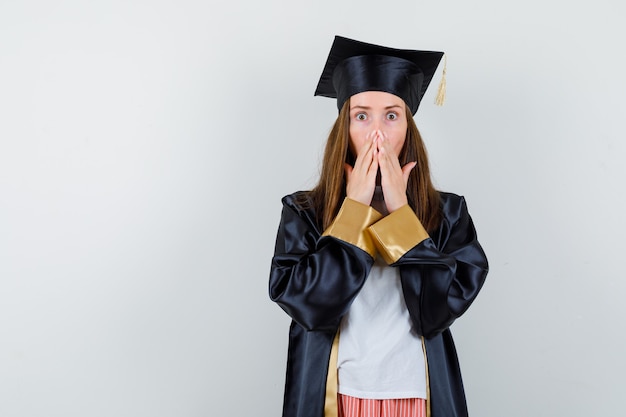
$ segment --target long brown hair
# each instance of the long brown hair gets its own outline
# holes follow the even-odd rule
[[[354,158],[349,150],[349,129],[350,121],[349,117],[350,101],[349,98],[344,104],[332,128],[327,141],[322,162],[319,183],[307,194],[324,230],[330,225],[337,214],[345,196],[346,184],[344,162],[353,162]],[[425,146],[409,109],[405,106],[408,126],[404,145],[399,156],[400,166],[413,161],[417,161],[417,165],[410,173],[407,186],[407,194],[408,202],[427,231],[432,232],[440,225],[441,213],[439,194],[432,184],[427,153]]]

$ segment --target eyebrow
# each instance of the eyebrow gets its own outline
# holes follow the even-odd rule
[[[351,111],[355,109],[361,109],[368,110],[372,108],[369,106],[355,105],[350,108]],[[388,110],[394,108],[401,108],[401,106],[399,105],[389,105],[391,106],[387,106],[383,109]]]

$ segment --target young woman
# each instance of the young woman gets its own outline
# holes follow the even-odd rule
[[[463,197],[435,190],[431,181],[426,150],[414,122],[413,117],[443,54],[439,52],[391,49],[336,36],[315,95],[337,98],[339,114],[327,142],[319,182],[313,190],[285,196],[269,280],[269,295],[291,318],[283,417],[447,417],[468,416],[458,361],[449,327],[472,304],[486,277],[488,266]]]

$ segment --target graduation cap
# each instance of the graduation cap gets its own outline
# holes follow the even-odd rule
[[[332,98],[337,98],[337,105],[340,110],[346,100],[353,95],[366,91],[381,91],[393,94],[403,99],[414,115],[419,107],[420,102],[430,83],[444,52],[398,49],[361,42],[336,35],[327,60],[314,95]],[[442,104],[445,91],[445,69],[437,100],[437,104]]]

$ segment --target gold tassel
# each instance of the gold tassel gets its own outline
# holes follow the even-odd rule
[[[436,105],[441,106],[443,105],[445,101],[446,91],[446,81],[447,59],[447,55],[444,54],[444,66],[441,80],[439,86],[435,102]]]

